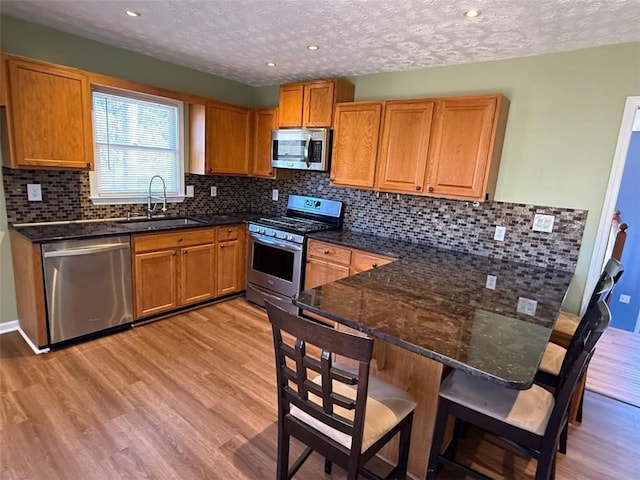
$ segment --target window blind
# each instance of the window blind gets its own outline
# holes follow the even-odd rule
[[[142,95],[132,92],[115,91],[96,88],[92,94],[95,150],[95,178],[92,184],[92,197],[147,197],[150,178],[154,175],[161,175],[166,183],[167,195],[179,196],[183,194],[183,173],[181,147],[181,102]],[[161,182],[155,181],[153,187],[153,192],[157,192],[163,188]]]

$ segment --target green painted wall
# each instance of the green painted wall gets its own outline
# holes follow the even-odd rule
[[[640,95],[640,42],[509,60],[354,77],[350,79],[356,86],[356,100],[407,98],[501,92],[512,101],[495,200],[585,209],[590,212],[575,277],[565,307],[576,312],[579,306],[591,257],[626,96]],[[0,48],[9,52],[68,65],[249,106],[271,106],[277,104],[278,86],[255,88],[116,48],[8,17],[0,17]],[[7,247],[2,243],[2,262],[0,322],[15,319],[15,302],[6,301],[10,289],[5,262]],[[3,203],[0,207],[0,240],[7,227]],[[5,316],[5,304],[10,312]]]
[[[17,314],[12,264],[9,236],[7,229],[7,222],[4,195],[4,189],[0,187],[0,323],[17,320]],[[0,185],[2,185],[2,172],[0,168]]]

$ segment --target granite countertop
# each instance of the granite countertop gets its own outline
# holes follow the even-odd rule
[[[531,385],[572,276],[569,272],[547,269],[401,241],[346,231],[310,233],[310,238],[399,258],[396,262],[300,293],[295,301],[302,309],[314,312],[419,354],[510,388],[523,389]],[[491,280],[495,276],[495,288],[486,287]],[[528,314],[517,311],[521,310],[529,306]]]
[[[260,214],[242,213],[227,214],[197,214],[186,217],[156,216],[154,220],[163,220],[175,218],[187,218],[200,221],[193,225],[177,225],[160,227],[149,229],[148,226],[153,220],[147,223],[144,218],[134,218],[129,221],[125,219],[120,220],[114,219],[99,221],[78,221],[47,223],[32,225],[15,225],[11,227],[32,242],[37,243],[44,243],[53,241],[119,235],[129,235],[139,233],[144,233],[227,225],[243,223],[258,218]]]

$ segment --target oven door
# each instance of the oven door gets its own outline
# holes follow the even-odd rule
[[[299,292],[300,288],[302,261],[302,245],[288,242],[254,233],[250,233],[250,240],[248,260],[247,278],[248,282],[288,297],[292,297]]]

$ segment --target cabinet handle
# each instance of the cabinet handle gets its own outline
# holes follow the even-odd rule
[[[433,192],[434,191],[434,187],[430,186],[428,189],[429,192]]]
[[[415,189],[416,191],[420,191],[422,188],[421,186],[416,186]]]
[[[378,264],[377,263],[373,263],[372,266],[372,268],[377,268],[378,266]]]

